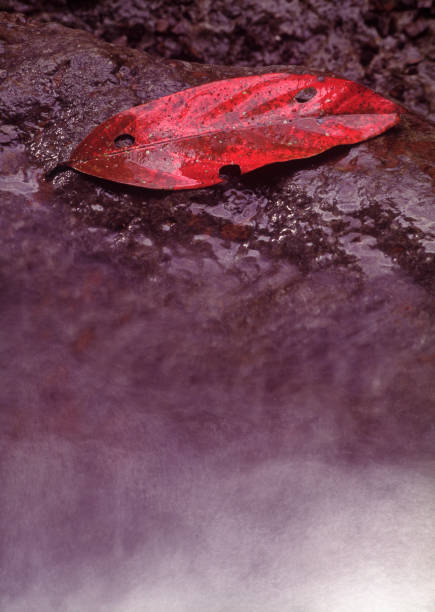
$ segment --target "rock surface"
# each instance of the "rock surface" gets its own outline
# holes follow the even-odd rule
[[[153,59],[140,51],[99,41],[88,33],[3,13],[0,24],[0,237],[1,241],[0,310],[2,457],[1,535],[2,567],[0,607],[8,612],[61,610],[254,612],[372,610],[430,612],[435,601],[435,536],[431,522],[435,506],[434,462],[435,364],[435,210],[432,183],[435,130],[428,122],[410,113],[385,135],[353,147],[340,147],[313,159],[271,166],[214,189],[170,193],[128,188],[68,171],[44,178],[94,126],[122,109],[204,82],[258,70],[221,68]]]
[[[177,0],[100,0],[96,2],[88,0],[2,0],[3,7],[26,12],[42,22],[55,21],[68,26],[90,31],[106,41],[141,49],[160,57],[181,59],[212,64],[243,65],[301,64],[322,70],[328,69],[394,96],[412,109],[435,119],[435,9],[432,0],[239,0],[235,3],[228,0]]]

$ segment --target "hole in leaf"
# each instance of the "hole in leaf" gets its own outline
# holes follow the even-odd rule
[[[312,99],[317,92],[317,90],[313,87],[309,87],[300,91],[296,94],[295,99],[297,102],[302,103],[306,102]]]
[[[239,164],[229,164],[221,167],[219,171],[219,177],[226,181],[233,181],[237,179],[241,176],[241,170]]]
[[[122,134],[117,137],[116,137],[114,141],[115,147],[120,148],[128,147],[133,145],[135,141],[134,137],[129,134]]]

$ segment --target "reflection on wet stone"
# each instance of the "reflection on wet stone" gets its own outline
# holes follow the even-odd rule
[[[0,607],[8,612],[67,610],[125,612],[136,610],[195,612],[307,610],[429,612],[433,601],[434,419],[435,402],[434,205],[431,179],[434,132],[432,125],[409,113],[400,126],[378,138],[353,147],[341,147],[312,159],[271,166],[241,177],[237,182],[195,192],[158,192],[109,183],[67,171],[46,182],[43,175],[58,164],[93,126],[121,109],[216,78],[247,72],[243,69],[200,67],[184,63],[155,61],[140,52],[103,43],[84,32],[51,25],[31,25],[6,14],[0,24],[7,51],[0,66],[8,75],[0,85],[0,114],[18,137],[0,144],[1,344],[2,464]],[[111,77],[122,73],[122,88]]]

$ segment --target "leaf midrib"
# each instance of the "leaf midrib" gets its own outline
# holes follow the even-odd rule
[[[148,144],[134,145],[108,153],[104,153],[85,159],[71,159],[70,161],[79,162],[85,162],[101,158],[114,156],[122,154],[126,152],[137,151],[143,149],[151,149],[161,145],[164,145],[169,143],[192,139],[206,135],[227,134],[229,130],[227,129],[222,129],[202,132],[186,136],[180,136],[158,141]],[[343,113],[339,115],[331,115],[313,116],[309,115],[303,118],[320,119],[331,117],[338,117],[352,115],[357,115],[354,113]],[[374,115],[378,117],[382,115],[392,115],[398,113],[357,113],[360,115]],[[298,116],[296,119],[286,119],[287,123],[293,124],[302,118]],[[282,121],[274,123],[269,123],[268,126],[282,124]],[[240,127],[234,125],[230,130],[241,129]],[[248,129],[255,126],[246,126]]]

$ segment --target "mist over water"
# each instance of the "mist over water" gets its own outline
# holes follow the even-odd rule
[[[53,436],[14,445],[3,463],[6,475],[1,518],[8,524],[8,558],[3,557],[2,609],[12,612],[64,609],[124,612],[267,610],[345,611],[351,606],[354,611],[429,612],[435,597],[433,513],[435,492],[429,471],[426,466],[347,466],[310,459],[251,461],[242,467],[235,462],[242,452],[254,452],[255,441],[245,440],[242,449],[231,447],[233,468],[222,451],[200,458],[181,456],[171,450],[170,440],[159,440],[162,450],[151,453],[110,447],[93,440],[77,444]]]

